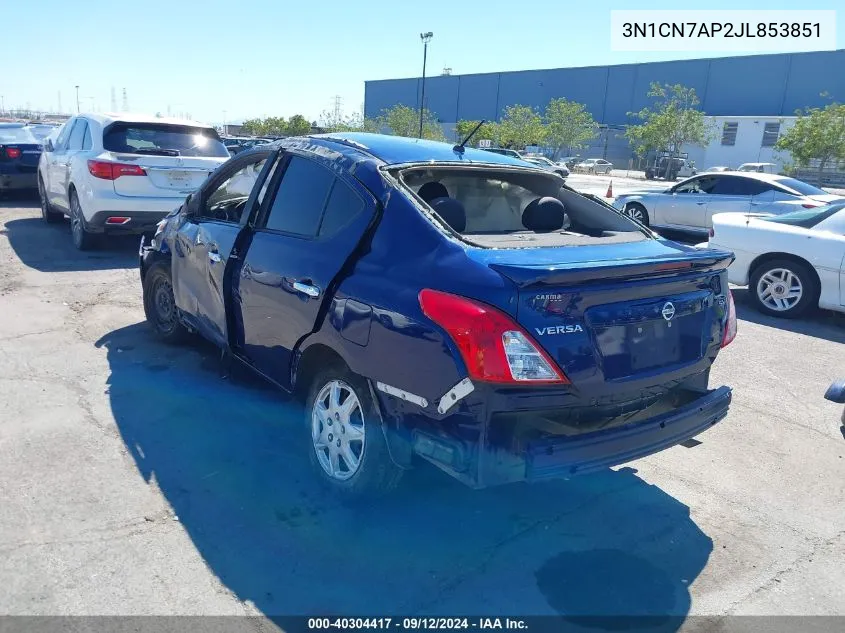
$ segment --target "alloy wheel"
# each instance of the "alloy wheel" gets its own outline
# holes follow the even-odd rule
[[[329,477],[339,480],[348,480],[360,469],[365,443],[365,428],[362,405],[353,388],[341,380],[331,380],[321,388],[313,404],[311,419],[313,445],[319,464]]]
[[[625,207],[625,214],[629,217],[643,224],[645,218],[642,210],[639,206],[633,205],[629,205]]]
[[[71,212],[70,216],[71,224],[71,229],[74,241],[77,245],[82,243],[84,239],[84,230],[81,209],[76,195],[71,196],[71,202],[70,206]]]
[[[763,274],[758,281],[756,289],[758,299],[765,306],[773,311],[784,312],[794,308],[802,299],[804,292],[804,286],[800,278],[790,270],[785,268],[774,268]]]

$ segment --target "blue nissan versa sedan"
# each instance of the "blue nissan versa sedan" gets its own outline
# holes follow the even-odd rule
[[[736,318],[726,276],[732,253],[697,249],[667,241],[596,198],[575,192],[556,174],[508,156],[424,140],[352,133],[287,139],[239,153],[215,171],[203,186],[161,222],[150,246],[142,239],[140,269],[147,317],[155,332],[167,342],[196,331],[278,386],[303,398],[310,456],[317,474],[334,487],[350,495],[390,489],[418,455],[472,487],[570,476],[612,466],[674,446],[706,430],[726,415],[732,395],[728,387],[708,389],[709,366],[736,334]]]

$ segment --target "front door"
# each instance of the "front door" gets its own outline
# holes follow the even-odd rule
[[[711,189],[714,183],[714,176],[699,176],[679,184],[671,189],[670,198],[663,214],[663,220],[666,224],[693,229],[703,229],[706,224],[706,211]]]
[[[712,217],[719,213],[736,212],[747,213],[752,210],[753,196],[763,194],[768,188],[764,183],[756,179],[742,176],[720,175],[715,177],[716,182],[711,189],[706,210],[706,218],[705,227],[709,229],[712,225]]]
[[[50,203],[64,210],[68,210],[69,206],[67,194],[68,166],[68,143],[72,130],[79,119],[71,119],[61,129],[53,145],[53,151],[48,155],[47,166],[48,171],[46,187]]]
[[[245,225],[258,197],[256,183],[266,177],[265,170],[273,156],[270,152],[246,156],[233,161],[217,173],[195,195],[189,204],[190,219],[183,224],[175,236],[172,261],[172,272],[175,301],[185,320],[207,338],[223,348],[229,346],[224,287],[228,262],[237,259],[242,237],[248,230]]]
[[[234,321],[239,330],[234,337],[243,356],[263,373],[284,388],[291,388],[291,357],[299,342],[317,327],[332,296],[334,285],[358,246],[372,220],[376,207],[375,200],[359,182],[347,174],[338,175],[331,170],[327,159],[291,153],[286,159],[282,170],[270,185],[271,192],[262,207],[249,247],[232,278],[237,301],[233,302]]]

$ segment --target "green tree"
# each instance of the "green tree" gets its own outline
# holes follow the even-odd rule
[[[327,132],[379,132],[379,124],[377,120],[365,118],[362,113],[358,113],[348,116],[327,111],[322,114],[320,119],[322,128]]]
[[[309,134],[311,130],[311,123],[303,116],[298,114],[291,117],[286,123],[285,130],[285,134],[289,136],[301,136]]]
[[[301,115],[293,115],[288,121],[283,117],[271,117],[251,119],[243,122],[243,129],[248,133],[255,136],[296,136],[305,135],[309,133],[311,129],[311,123]]]
[[[258,118],[254,119],[245,120],[242,125],[242,129],[249,134],[255,136],[262,136],[268,133],[265,129],[263,120]]]
[[[809,108],[804,111],[797,111],[798,118],[793,126],[778,139],[775,145],[775,149],[789,152],[800,167],[808,167],[813,160],[818,160],[818,186],[821,186],[824,167],[834,161],[845,160],[845,104],[832,103],[823,108]]]
[[[393,135],[411,137],[415,138],[419,136],[419,127],[420,111],[401,104],[384,110],[377,120],[379,128]],[[442,141],[446,140],[441,126],[432,112],[426,109],[423,112],[423,132],[422,137],[426,139]]]
[[[527,106],[519,105],[505,107],[503,116],[498,125],[498,139],[500,144],[517,149],[523,149],[526,145],[543,143],[546,136],[547,130],[540,115],[533,109]]]
[[[553,159],[557,158],[563,149],[567,147],[567,154],[571,154],[573,149],[579,149],[583,147],[597,135],[598,125],[584,104],[568,100],[564,98],[558,98],[550,101],[545,110],[545,120],[547,128],[546,142],[555,148]]]
[[[491,140],[494,144],[498,145],[499,141],[498,134],[499,136],[498,124],[491,121],[486,121],[467,144],[476,148],[479,140]],[[480,121],[474,120],[462,120],[457,122],[455,126],[456,138],[456,143],[460,142],[470,134]]]
[[[704,113],[696,108],[700,102],[693,88],[689,88],[679,84],[670,85],[653,82],[648,93],[655,101],[653,107],[647,107],[638,112],[628,114],[642,121],[641,124],[629,126],[625,134],[640,157],[651,150],[669,151],[671,157],[678,157],[683,145],[689,144],[702,146],[707,143],[712,134],[707,124]],[[667,172],[671,167],[672,161],[666,161]]]

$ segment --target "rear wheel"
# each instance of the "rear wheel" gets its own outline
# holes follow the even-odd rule
[[[61,222],[64,216],[61,212],[54,211],[47,197],[46,192],[42,178],[39,175],[38,180],[38,189],[41,207],[41,212],[42,218],[46,223],[51,224]]]
[[[800,262],[789,260],[773,259],[764,262],[756,267],[752,273],[749,284],[753,301],[758,310],[769,315],[787,318],[798,318],[818,302],[819,288],[817,279],[810,267]]]
[[[185,339],[188,332],[179,319],[172,286],[170,267],[168,263],[163,261],[154,263],[144,276],[143,291],[143,299],[145,314],[149,324],[159,339],[167,343],[178,343]]]
[[[317,373],[312,381],[305,407],[306,423],[311,442],[310,461],[320,480],[342,496],[352,498],[381,495],[396,487],[403,471],[391,460],[379,417],[372,402],[366,381],[343,366],[328,367]]]
[[[646,226],[649,226],[649,218],[648,213],[644,206],[638,203],[632,202],[625,205],[623,213],[629,217],[637,221]]]
[[[96,244],[96,235],[90,232],[86,228],[85,221],[78,198],[77,194],[75,190],[71,190],[69,198],[71,229],[73,242],[76,248],[83,251],[92,249]]]

